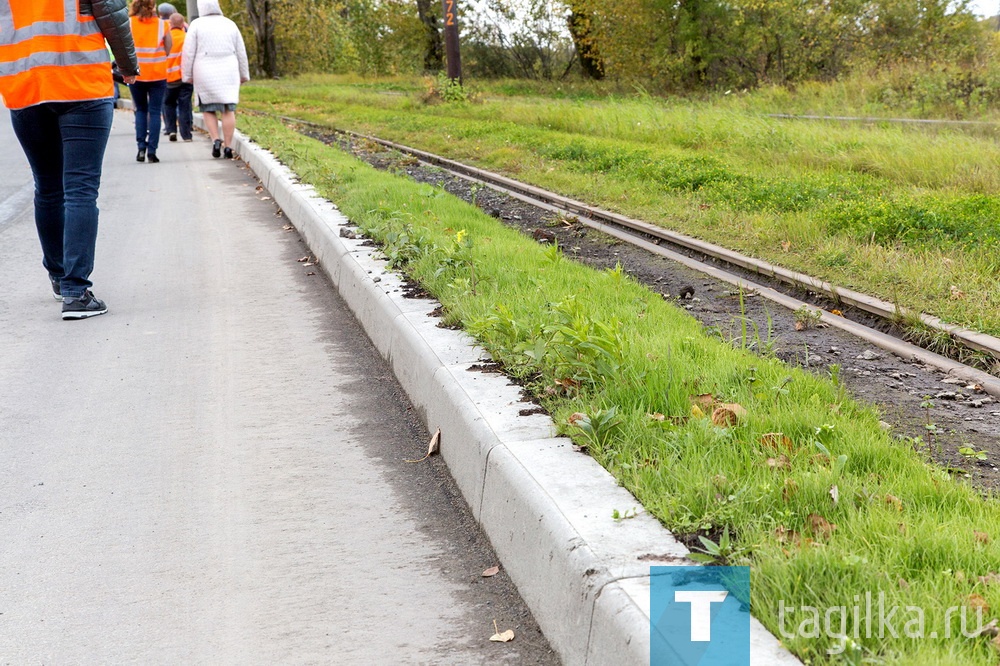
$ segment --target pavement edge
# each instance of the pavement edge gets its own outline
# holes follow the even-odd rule
[[[406,298],[404,283],[363,239],[341,236],[341,230],[354,226],[339,210],[259,146],[238,132],[234,147],[306,241],[318,261],[392,369],[431,433],[440,429],[440,453],[478,521],[553,648],[566,664],[649,664],[649,566],[688,565],[687,550],[592,458],[573,451],[570,440],[557,436],[550,417],[524,414],[519,389],[501,374],[491,373],[480,364],[489,357],[463,332],[439,328],[430,313],[438,305],[435,300]],[[754,618],[751,629],[751,664],[781,666],[801,663]],[[613,521],[612,512],[636,511],[635,518]]]

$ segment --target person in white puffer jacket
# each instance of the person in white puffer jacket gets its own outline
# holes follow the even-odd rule
[[[183,81],[194,84],[196,97],[212,142],[212,155],[217,158],[223,155],[229,159],[233,159],[232,144],[235,127],[235,112],[239,99],[240,85],[249,81],[249,65],[244,41],[236,24],[222,14],[218,0],[198,0],[199,17],[190,24],[182,53],[181,64]],[[218,122],[221,114],[222,137],[220,140]]]

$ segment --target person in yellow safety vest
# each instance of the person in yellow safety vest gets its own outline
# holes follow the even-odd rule
[[[182,51],[186,36],[184,16],[175,12],[169,19],[172,47],[167,62],[167,89],[164,110],[164,120],[169,141],[177,141],[178,127],[183,141],[189,142],[193,140],[192,129],[193,123],[192,100],[194,85],[182,81],[182,69],[181,65]]]
[[[53,296],[62,303],[63,320],[83,319],[107,313],[107,306],[90,291],[98,225],[97,202],[103,159],[113,119],[113,88],[109,54],[105,46],[106,39],[126,81],[133,81],[139,70],[124,0],[0,0],[0,96],[11,113],[12,127],[30,165],[34,180],[34,219]]]
[[[136,161],[158,163],[157,151],[161,124],[161,116],[166,90],[167,60],[172,44],[166,22],[158,17],[154,0],[132,0],[130,11],[130,22],[141,73],[130,87],[135,115],[136,139],[138,150]]]

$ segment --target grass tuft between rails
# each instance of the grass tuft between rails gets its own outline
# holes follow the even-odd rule
[[[906,441],[896,440],[880,426],[878,414],[850,398],[838,384],[746,352],[705,333],[693,318],[617,270],[599,272],[564,258],[558,248],[542,246],[435,187],[377,170],[267,118],[242,116],[241,129],[284,162],[382,245],[385,256],[442,301],[449,322],[462,325],[537,396],[563,430],[619,479],[663,524],[679,535],[699,534],[716,541],[727,529],[733,541],[715,562],[751,565],[753,613],[794,652],[811,663],[957,664],[996,664],[997,653],[988,636],[963,637],[958,609],[966,608],[968,632],[977,627],[976,608],[984,608],[984,624],[1000,609],[1000,505],[923,460]],[[873,617],[870,636],[865,623],[866,594],[886,608],[899,608],[889,620],[896,637]],[[918,608],[923,638],[906,637],[917,632]]]

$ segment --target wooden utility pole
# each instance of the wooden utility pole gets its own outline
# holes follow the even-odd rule
[[[443,0],[444,18],[445,46],[448,78],[461,84],[462,78],[459,42],[459,31],[457,13],[457,0]]]

